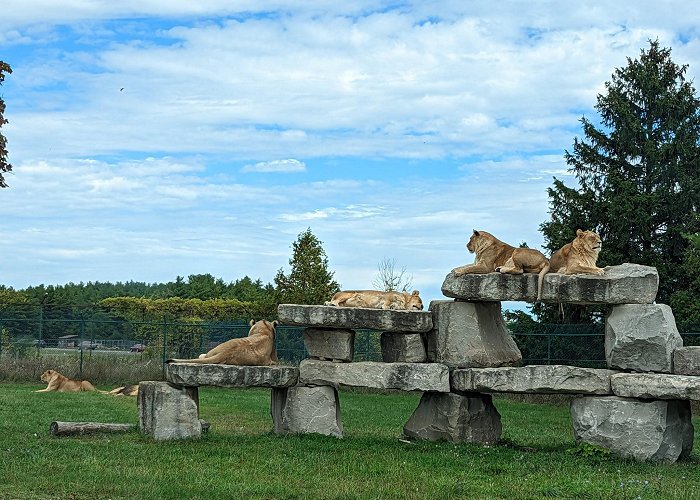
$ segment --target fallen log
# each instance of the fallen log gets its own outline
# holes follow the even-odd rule
[[[79,435],[97,433],[127,432],[136,429],[136,425],[132,424],[107,423],[91,422],[65,422],[55,421],[50,424],[50,433],[54,436]]]

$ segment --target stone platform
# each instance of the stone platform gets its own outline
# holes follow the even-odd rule
[[[281,324],[288,325],[331,329],[333,328],[351,330],[366,329],[387,332],[420,333],[429,331],[433,328],[432,313],[424,311],[408,311],[341,307],[314,305],[280,304],[278,308],[278,318]]]
[[[254,387],[281,388],[293,386],[297,384],[299,376],[299,368],[291,366],[243,366],[212,364],[184,363],[167,363],[165,371],[165,380],[172,384],[188,387],[209,386],[232,388]]]
[[[657,270],[653,267],[627,263],[620,265],[606,267],[603,275],[567,275],[552,273],[545,275],[542,294],[542,302],[553,303],[588,304],[646,304],[654,302],[658,289],[659,279]],[[471,301],[515,301],[536,302],[538,274],[529,273],[518,275],[503,274],[495,272],[487,274],[469,274],[457,277],[452,273],[447,275],[442,286],[442,292],[446,297]]]

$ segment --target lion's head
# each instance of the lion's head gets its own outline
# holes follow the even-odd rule
[[[275,335],[275,329],[278,324],[277,320],[271,322],[266,320],[261,320],[257,321],[251,320],[249,324],[250,326],[249,336],[260,335],[270,335],[273,339]]]
[[[469,241],[466,246],[469,252],[478,254],[488,245],[495,240],[495,237],[488,232],[484,231],[473,230],[473,234],[471,236]]]
[[[41,376],[41,381],[48,383],[57,372],[53,370],[46,370]]]
[[[572,242],[572,249],[579,254],[590,256],[596,260],[602,246],[602,241],[598,234],[590,230],[584,231],[578,228],[576,237]]]
[[[422,300],[419,295],[419,290],[415,290],[406,298],[406,303],[405,310],[423,310],[423,304]]]

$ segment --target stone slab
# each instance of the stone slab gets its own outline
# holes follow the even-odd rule
[[[522,367],[478,368],[456,369],[451,374],[451,386],[453,390],[459,391],[558,394],[578,394],[607,395],[612,394],[611,385],[611,376],[619,372],[611,370],[586,368],[562,365],[531,365]]]
[[[611,385],[613,393],[618,396],[624,397],[644,399],[700,400],[700,377],[685,375],[638,373],[619,373],[611,377]]]
[[[431,313],[426,311],[406,311],[312,305],[280,304],[278,308],[278,318],[281,324],[311,327],[347,329],[353,330],[364,329],[392,332],[398,332],[419,333],[431,330],[433,326]]]
[[[298,367],[288,366],[244,366],[213,364],[175,363],[167,363],[165,369],[165,380],[178,385],[195,387],[200,386],[211,386],[232,388],[241,387],[289,387],[297,384],[299,375]]]
[[[307,359],[300,363],[300,383],[306,385],[329,385],[337,388],[338,386],[361,387],[380,389],[393,389],[407,391],[419,391],[450,392],[449,377],[449,371],[446,365],[434,363],[394,363],[372,362],[338,363]]]
[[[596,304],[619,304],[652,303],[656,297],[659,281],[657,268],[635,264],[626,263],[621,265],[606,267],[603,275],[567,275],[552,273],[545,275],[543,286],[542,302],[551,303]],[[451,273],[447,275],[442,285],[442,293],[447,297],[473,301],[515,301],[536,302],[538,274],[528,273],[520,275],[511,275],[494,272],[486,274],[468,274],[458,277]]]
[[[669,464],[689,456],[693,448],[694,431],[691,419],[690,403],[686,401],[663,401],[659,400],[645,401],[612,396],[606,397],[586,396],[573,399],[570,406],[574,433],[577,442],[584,442],[605,448],[620,456],[642,461],[649,461]]]
[[[689,346],[676,349],[673,354],[673,374],[700,376],[700,346]]]
[[[309,357],[349,362],[353,361],[355,333],[353,330],[347,330],[320,328],[306,328],[303,333],[303,340]]]
[[[340,415],[340,405],[337,390],[331,386],[310,387],[297,386],[288,388],[273,388],[271,398],[271,412],[275,434],[286,434],[315,433],[342,438],[344,433]]]
[[[500,415],[492,402],[492,396],[485,394],[424,393],[421,398],[420,403],[403,428],[404,435],[409,438],[432,441],[445,440],[456,444],[465,443],[496,444],[500,439],[502,430]]]

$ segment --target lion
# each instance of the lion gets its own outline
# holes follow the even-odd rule
[[[203,364],[220,364],[244,366],[266,366],[275,365],[279,363],[275,347],[275,329],[278,323],[277,321],[270,322],[266,320],[255,321],[251,319],[248,337],[231,339],[215,347],[206,353],[201,355],[196,359],[171,359],[166,362],[198,363]]]
[[[325,302],[325,305],[330,306],[363,308],[382,309],[405,310],[414,311],[423,309],[423,302],[419,295],[419,291],[415,290],[411,293],[405,292],[370,290],[351,290],[337,292],[330,301]]]
[[[46,370],[41,376],[41,380],[48,384],[47,388],[35,391],[36,392],[69,392],[92,391],[98,391],[89,381],[85,380],[80,381],[71,379],[61,374],[55,370]]]
[[[129,385],[116,388],[110,391],[100,391],[109,395],[120,396],[138,396],[139,386],[138,384]]]
[[[466,246],[470,253],[475,253],[475,260],[473,264],[457,267],[451,271],[456,276],[461,276],[465,274],[481,274],[495,272],[509,274],[538,273],[538,287],[537,300],[541,301],[544,276],[550,269],[550,262],[539,250],[527,248],[517,248],[501,241],[486,231],[473,230],[473,234]]]
[[[601,238],[594,231],[584,231],[577,228],[576,236],[572,242],[565,245],[554,253],[550,259],[550,268],[551,272],[570,275],[575,274],[586,274],[601,275],[604,273],[604,269],[596,267],[596,262],[602,246]]]

